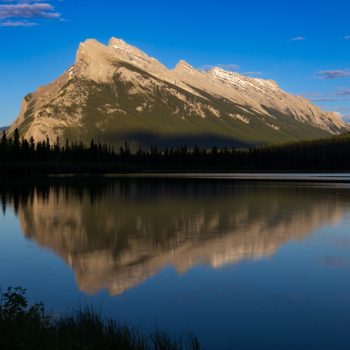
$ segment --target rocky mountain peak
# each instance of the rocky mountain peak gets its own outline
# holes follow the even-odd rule
[[[106,46],[96,40],[92,39],[89,39],[79,44],[79,47],[74,65],[68,70],[70,77],[76,76],[102,82],[107,80],[113,69],[110,63],[113,58],[113,52]]]
[[[264,81],[268,83],[272,86],[277,87],[275,88],[280,88],[279,84],[275,81],[271,79],[267,79],[269,80],[264,80]],[[255,77],[255,80],[261,80],[263,79],[256,79]]]
[[[189,71],[187,72],[192,72],[197,70],[194,67],[184,60],[180,60],[177,64],[175,68],[174,67],[174,71],[185,70]]]
[[[109,40],[108,48],[109,47],[124,55],[133,56],[143,57],[147,59],[152,59],[145,53],[139,49],[125,42],[124,40],[113,37]]]
[[[106,52],[107,48],[108,47],[94,39],[88,39],[83,42],[80,43],[77,53],[76,58],[76,62],[80,60],[88,59],[88,57],[93,56],[97,54],[101,54]]]
[[[285,94],[280,88],[276,81],[263,79],[249,77],[245,75],[237,73],[238,72],[227,71],[220,67],[213,67],[208,73],[209,77],[216,81],[239,90],[247,94],[256,99],[260,99],[262,95],[268,95],[272,99],[278,95]]]
[[[220,67],[214,67],[208,71],[208,75],[215,79],[218,79],[224,82],[231,83],[235,83],[239,81],[243,81],[252,79],[253,78],[248,78],[236,72],[230,71],[228,71]]]
[[[115,55],[123,60],[145,69],[149,70],[153,72],[161,71],[163,72],[168,69],[163,65],[156,59],[148,55],[144,52],[137,48],[127,43],[123,40],[112,37],[109,42],[108,47],[113,50]]]
[[[207,72],[197,70],[184,60],[180,61],[173,70],[169,70],[157,60],[135,47],[120,39],[111,38],[107,46],[93,39],[89,39],[79,45],[75,63],[53,82],[28,95],[24,100],[20,114],[9,131],[19,128],[21,135],[29,139],[32,136],[39,141],[48,137],[90,142],[92,138],[102,141],[117,143],[126,141],[139,145],[146,140],[152,144],[163,144],[169,140],[169,144],[185,143],[199,146],[200,142],[210,146],[223,144],[227,145],[258,144],[317,138],[341,133],[350,130],[350,126],[335,114],[323,111],[308,100],[289,94],[281,89],[274,81],[252,78],[216,67]]]

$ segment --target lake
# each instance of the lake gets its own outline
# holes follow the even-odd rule
[[[350,309],[350,185],[336,180],[350,180],[344,175],[319,176],[302,178],[284,176],[254,175],[254,181],[249,181],[249,176],[194,176],[109,178],[89,179],[62,178],[43,181],[39,184],[12,183],[0,185],[1,212],[0,217],[0,283],[3,289],[9,286],[22,286],[28,289],[28,296],[32,302],[43,301],[51,311],[62,312],[84,305],[91,305],[109,315],[144,329],[163,328],[177,335],[190,331],[197,335],[206,349],[349,349]]]

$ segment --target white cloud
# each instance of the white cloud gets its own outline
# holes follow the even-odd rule
[[[0,26],[5,27],[28,27],[36,25],[38,20],[57,20],[61,19],[61,14],[55,10],[51,0],[0,0]],[[27,21],[29,19],[32,21]]]
[[[306,37],[302,36],[297,36],[290,39],[292,41],[302,41],[306,40]]]
[[[348,88],[343,88],[336,91],[330,92],[320,93],[322,92],[307,92],[302,94],[303,97],[307,98],[312,101],[317,102],[329,102],[346,101],[350,101],[350,89]]]
[[[339,70],[326,70],[317,72],[318,77],[321,79],[327,80],[343,78],[350,77],[350,70],[348,69],[343,69]]]
[[[30,27],[37,26],[38,24],[34,22],[24,21],[3,21],[5,22],[0,22],[0,26],[3,27]]]

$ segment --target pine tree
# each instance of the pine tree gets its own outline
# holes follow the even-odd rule
[[[16,128],[14,132],[14,148],[15,152],[19,151],[20,147],[20,137],[18,129]]]
[[[0,146],[2,149],[6,149],[8,144],[7,136],[6,131],[3,131],[2,138],[1,136]]]

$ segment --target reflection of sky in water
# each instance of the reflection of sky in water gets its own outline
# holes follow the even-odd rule
[[[349,189],[305,188],[279,185],[241,186],[235,189],[232,185],[222,188],[214,184],[194,190],[180,185],[160,187],[154,184],[126,192],[124,187],[113,187],[90,201],[87,191],[82,197],[72,190],[57,192],[65,193],[61,202],[53,190],[44,196],[37,195],[24,205],[19,205],[17,218],[11,205],[6,206],[6,216],[0,216],[0,274],[2,287],[21,285],[28,288],[31,299],[45,301],[50,308],[63,310],[76,304],[91,304],[121,318],[146,327],[161,326],[178,332],[193,330],[211,349],[249,349],[253,348],[310,349],[347,349],[348,330],[350,325],[350,240]],[[141,281],[134,281],[135,276],[130,276],[132,283],[118,296],[111,297],[104,288],[111,286],[118,277],[126,278],[120,271],[143,271],[142,266],[155,269],[141,275]],[[78,268],[83,275],[87,257],[95,263],[89,282],[99,282],[92,296],[78,290],[76,277]],[[101,216],[106,222],[93,227],[100,239],[96,238],[83,223],[86,217],[95,220]],[[112,255],[118,261],[101,276],[94,276],[94,271],[102,272]],[[57,221],[54,208],[59,215],[78,214],[74,225],[70,216],[66,217],[64,225]],[[119,240],[111,240],[109,236],[117,226]],[[216,259],[222,252],[226,258],[222,264],[216,265]],[[136,217],[139,221],[137,233],[132,224]],[[80,223],[80,230],[77,234],[62,227],[77,229]],[[23,228],[32,239],[24,238]],[[43,226],[51,231],[39,232]],[[125,268],[130,262],[135,269]],[[122,247],[122,254],[117,254],[118,247]]]

